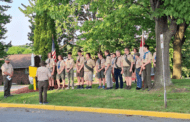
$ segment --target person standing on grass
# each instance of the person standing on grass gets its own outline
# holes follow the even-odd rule
[[[43,61],[41,61],[40,65],[42,66],[38,68],[36,74],[36,76],[38,80],[39,97],[39,104],[48,104],[47,100],[47,96],[48,82],[48,78],[49,80],[52,76],[48,68],[46,67],[45,66],[45,62]],[[43,91],[43,95],[42,97],[42,93]]]
[[[98,60],[96,62],[96,68],[97,76],[99,81],[99,85],[98,89],[102,88],[105,89],[105,74],[104,76],[105,70],[105,58],[104,60],[103,55],[100,51],[98,54]],[[101,87],[102,82],[103,80],[103,87]]]
[[[86,53],[86,60],[84,64],[84,79],[87,83],[86,89],[92,89],[93,74],[93,68],[95,67],[95,63],[94,60],[91,59],[91,54],[90,53]]]
[[[125,89],[131,90],[129,89],[131,89],[132,77],[132,70],[134,62],[133,57],[130,53],[130,52],[129,48],[125,48],[124,51],[125,51],[125,55],[123,57],[122,55],[122,59],[121,63],[122,61],[121,65],[122,69],[121,74],[125,74],[124,75],[126,81],[126,85]]]
[[[151,67],[152,55],[150,51],[149,50],[149,46],[148,45],[144,45],[144,49],[143,49],[145,53],[144,54],[142,62],[143,62],[142,67],[141,65],[141,70],[139,74],[141,74],[143,72],[144,87],[142,90],[145,90],[147,87],[148,85],[148,91],[150,91],[152,87],[151,82]]]
[[[52,58],[52,54],[50,53],[48,53],[48,59],[46,61],[46,65],[47,63],[46,67],[50,70],[52,76],[49,80],[50,91],[51,90],[55,89],[54,88],[54,80],[55,74],[54,76],[55,70],[55,64],[56,66],[54,59]]]
[[[72,58],[72,54],[70,51],[68,54],[68,58],[66,60],[66,69],[68,81],[68,87],[65,89],[70,89],[70,78],[72,81],[72,89],[74,89],[74,72],[73,68],[75,64],[74,65],[74,60]]]
[[[64,89],[65,83],[65,61],[64,63],[63,58],[60,54],[58,57],[59,62],[58,60],[57,65],[57,73],[56,78],[58,85],[58,90],[60,90],[61,89],[60,84],[60,79],[62,79],[62,83],[63,85],[62,89]]]
[[[105,70],[106,78],[107,86],[106,90],[114,88],[113,87],[113,82],[111,78],[112,67],[111,66],[111,58],[109,50],[106,50],[105,53],[106,59],[105,66]]]
[[[112,53],[111,57],[112,59],[111,60],[111,64],[112,72],[111,70],[112,76],[112,80],[113,82],[111,83],[115,82],[114,71],[114,64],[116,57],[116,53]]]
[[[114,67],[114,74],[116,82],[116,86],[115,89],[118,89],[119,86],[118,81],[118,77],[120,80],[120,87],[122,90],[123,86],[123,80],[121,72],[122,68],[121,70],[121,63],[122,59],[120,53],[120,52],[118,49],[116,52],[116,56],[117,56],[115,60]]]
[[[13,72],[13,68],[11,64],[10,65],[10,61],[7,57],[5,60],[5,62],[2,66],[1,68],[3,77],[4,87],[4,98],[6,98],[13,95],[10,94],[10,91],[12,83]]]
[[[140,56],[140,53],[136,52],[138,53],[135,53],[136,59],[136,67],[135,65],[136,69],[136,72],[137,84],[136,90],[140,90],[142,87],[142,80],[140,75],[139,74],[141,68],[142,62],[142,60]]]
[[[155,47],[155,51],[153,55],[153,59],[154,71],[154,75],[156,71],[156,49]]]
[[[78,52],[77,62],[76,60],[77,75],[78,84],[77,89],[84,89],[83,84],[84,86],[84,63],[85,59],[82,55],[82,51],[80,49]],[[81,82],[81,87],[80,85]]]
[[[135,68],[136,64],[136,58],[135,54],[140,51],[137,49],[139,48],[134,48],[133,51],[134,52],[133,59],[134,60],[133,69],[132,68],[133,72],[134,73],[135,73],[136,67]],[[135,83],[137,80],[137,78],[135,78]]]

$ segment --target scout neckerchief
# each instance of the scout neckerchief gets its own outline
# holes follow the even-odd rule
[[[79,64],[80,62],[80,57],[79,55],[78,62]]]
[[[58,69],[60,69],[60,62],[62,61],[59,61],[58,64]]]
[[[130,55],[130,53],[127,55],[125,53],[125,60],[131,67],[131,63],[127,58],[127,56]]]
[[[134,61],[135,59],[135,54],[133,57]]]
[[[147,58],[146,57],[146,53],[147,54],[151,51],[148,51],[144,53],[143,59]]]
[[[117,63],[117,59],[120,57],[116,57],[115,64],[115,65],[117,69],[121,69],[122,68],[118,67]]]
[[[93,72],[93,68],[92,68],[87,65],[87,61],[85,61],[84,66],[89,70],[92,72]],[[89,60],[90,60],[90,59],[89,58]]]
[[[156,55],[154,59],[156,60]],[[155,53],[156,53],[156,52],[155,51]]]
[[[99,69],[101,69],[101,61],[102,60],[98,59]]]

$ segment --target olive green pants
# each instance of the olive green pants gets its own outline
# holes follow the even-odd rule
[[[46,103],[47,101],[47,94],[48,84],[48,80],[46,81],[38,81],[39,97],[39,102],[41,102]],[[43,95],[42,97],[42,93],[43,91]],[[43,101],[42,99],[43,96]]]
[[[151,64],[150,63],[146,65],[144,70],[143,71],[143,78],[144,84],[144,88],[147,88],[148,85],[148,88],[151,88]]]
[[[9,96],[10,95],[10,91],[12,83],[12,78],[10,81],[6,78],[8,77],[4,75],[3,77],[4,87],[4,96]]]
[[[72,81],[72,87],[74,87],[74,70],[72,68],[68,73],[67,71],[68,84],[68,88],[70,88],[70,78]]]

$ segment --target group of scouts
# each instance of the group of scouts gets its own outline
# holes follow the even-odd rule
[[[74,89],[74,68],[76,65],[76,69],[78,84],[77,89],[84,89],[84,80],[87,84],[86,89],[92,89],[93,73],[95,68],[96,72],[96,76],[99,80],[99,84],[98,89],[102,88],[108,90],[113,88],[113,82],[116,82],[115,89],[121,88],[119,89],[123,89],[123,79],[122,75],[124,75],[124,80],[126,81],[126,85],[125,89],[131,90],[132,78],[132,73],[136,71],[136,77],[137,85],[136,90],[140,90],[142,87],[142,81],[141,74],[143,74],[144,86],[142,90],[148,89],[149,92],[152,88],[151,83],[151,66],[152,60],[156,68],[156,51],[153,56],[153,58],[148,45],[144,45],[144,54],[142,59],[139,52],[138,54],[138,49],[134,47],[134,55],[131,54],[129,48],[124,49],[125,55],[124,53],[123,57],[118,49],[115,53],[110,54],[109,50],[105,50],[104,54],[106,58],[104,59],[102,51],[98,53],[98,58],[96,62],[92,59],[90,53],[86,53],[85,58],[82,54],[81,50],[78,51],[78,55],[77,60],[75,65],[75,63],[71,52],[68,53],[68,57],[65,62],[60,54],[58,57],[58,61],[59,62],[55,63],[52,57],[51,53],[48,53],[48,60],[40,62],[41,66],[37,70],[36,77],[37,75],[39,94],[39,98],[40,104],[44,103],[45,105],[47,102],[47,98],[48,80],[49,82],[50,90],[54,90],[54,78],[55,76],[57,81],[58,89],[64,89],[65,83],[65,76],[67,72],[68,84],[66,89],[70,89],[70,80],[72,83],[72,89]],[[4,77],[3,77],[5,84],[5,92],[4,96],[10,96],[10,86],[6,77],[8,76],[12,77],[13,73],[12,67],[7,58],[1,69]],[[61,87],[60,78],[62,81],[62,88]],[[44,92],[43,99],[42,98],[42,92]],[[57,74],[54,73],[57,69]],[[118,78],[120,82],[119,86]],[[107,82],[107,88],[105,84],[106,84]],[[103,86],[102,84],[103,81]]]

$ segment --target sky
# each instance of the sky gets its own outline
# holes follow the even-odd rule
[[[1,39],[0,41],[2,41],[6,43],[6,44],[10,42],[12,39],[12,45],[16,46],[17,45],[25,45],[26,43],[30,43],[29,39],[28,41],[28,37],[27,35],[29,31],[30,33],[30,29],[29,27],[30,23],[28,22],[29,18],[24,15],[18,8],[19,7],[21,7],[23,9],[25,8],[21,6],[21,2],[22,3],[25,5],[29,5],[29,4],[28,0],[13,0],[13,3],[0,2],[1,5],[8,5],[12,7],[6,12],[5,13],[12,16],[11,22],[7,24],[6,24],[5,28],[6,27],[8,31],[5,36],[7,36],[7,38],[5,39]]]

